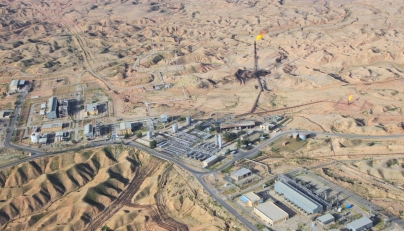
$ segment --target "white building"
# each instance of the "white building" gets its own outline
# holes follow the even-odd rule
[[[254,213],[264,221],[272,226],[288,219],[289,217],[288,213],[287,213],[270,201],[266,202],[258,205],[259,206],[254,207]]]
[[[213,155],[207,159],[203,161],[203,166],[204,168],[208,167],[212,165],[218,161],[218,157],[215,155]]]

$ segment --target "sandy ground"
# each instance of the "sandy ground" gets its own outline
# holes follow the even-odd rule
[[[341,0],[329,2],[304,0],[294,1],[281,1],[269,0],[256,2],[244,0],[235,2],[223,1],[173,1],[154,4],[147,1],[85,1],[75,0],[67,3],[34,1],[26,4],[5,1],[0,8],[4,23],[0,29],[2,53],[0,63],[9,70],[1,72],[4,77],[65,72],[77,73],[86,68],[90,68],[113,87],[108,93],[114,102],[114,114],[124,118],[142,117],[148,114],[144,102],[150,103],[149,115],[158,115],[164,112],[173,115],[184,114],[207,118],[212,112],[219,116],[245,113],[250,111],[259,92],[257,80],[252,78],[254,37],[263,29],[267,34],[258,43],[259,67],[268,73],[260,78],[266,88],[259,98],[256,111],[276,109],[318,101],[326,102],[285,112],[315,120],[326,130],[335,129],[342,132],[357,132],[369,134],[402,133],[401,118],[381,118],[401,115],[403,92],[402,76],[403,70],[402,39],[404,32],[400,26],[403,20],[402,2],[397,0],[378,2]],[[352,128],[342,115],[354,118],[362,117],[368,123],[364,129]],[[163,82],[173,84],[170,89],[154,91],[152,86]],[[97,82],[102,87],[108,89],[102,82],[88,76],[82,78]],[[382,124],[387,128],[381,132],[373,123]],[[248,71],[238,77],[234,73],[244,69]],[[350,93],[354,101],[348,106],[347,99]],[[333,121],[327,116],[337,116]],[[157,75],[162,72],[162,79]]]

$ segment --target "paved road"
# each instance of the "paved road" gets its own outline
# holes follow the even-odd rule
[[[210,172],[206,172],[198,171],[170,156],[162,154],[154,150],[134,142],[126,142],[125,145],[135,147],[164,160],[173,162],[193,174],[200,183],[211,196],[249,229],[254,231],[258,230],[257,228],[235,210],[231,206],[221,199],[216,190],[212,189],[204,180],[203,176],[218,172],[240,159],[250,157],[257,154],[258,150],[283,136],[292,134],[296,132],[305,132],[314,135],[325,135],[331,137],[356,138],[359,139],[386,139],[403,138],[404,135],[373,136],[349,134],[334,134],[312,131],[294,130],[284,131],[285,132],[276,133],[269,139],[265,141],[251,150],[235,154],[233,160],[218,168]],[[36,154],[28,158],[11,163],[0,168],[1,169],[38,158],[50,155],[55,155],[64,153],[67,151],[51,152],[47,153],[39,152],[30,148],[17,146],[10,143],[11,131],[7,136],[5,143],[5,146],[19,149],[31,152],[36,152]],[[98,142],[89,143],[85,148],[90,148],[111,145],[115,143],[118,144],[121,142],[113,141],[100,141]],[[10,129],[13,130],[16,120],[16,116],[13,119]],[[15,116],[19,111],[21,105],[17,105]],[[21,95],[19,99],[20,100],[24,99],[25,95]]]

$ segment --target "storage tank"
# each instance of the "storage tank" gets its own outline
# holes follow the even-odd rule
[[[38,143],[40,138],[40,134],[37,132],[33,132],[31,135],[31,142],[34,143]]]
[[[218,135],[218,144],[219,148],[222,148],[222,136],[220,135]]]
[[[173,133],[177,133],[178,131],[178,124],[176,123],[172,125],[172,129]]]
[[[147,131],[147,138],[150,139],[152,138],[152,131]]]
[[[187,126],[191,125],[191,116],[187,116],[186,119],[186,124]]]

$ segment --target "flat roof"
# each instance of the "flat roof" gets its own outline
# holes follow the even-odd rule
[[[220,126],[221,129],[224,128],[242,127],[249,126],[255,126],[255,121],[238,121],[240,122],[225,123],[221,123]]]
[[[20,80],[19,83],[19,85],[24,85],[25,84],[25,80]]]
[[[266,216],[273,221],[277,221],[289,217],[289,214],[284,211],[280,208],[270,201],[267,201],[267,202],[260,204],[254,208],[258,210]]]
[[[42,125],[41,129],[42,128],[48,128],[59,127],[63,127],[63,123],[53,123],[51,124],[46,124]]]
[[[216,160],[218,157],[216,155],[212,155],[212,156],[202,162],[204,162],[209,163]]]
[[[249,173],[251,173],[251,172],[250,170],[245,168],[240,168],[242,169],[239,169],[231,173],[232,176],[237,176],[235,177],[243,176]]]
[[[348,224],[347,223],[347,228],[352,229],[357,229],[361,228],[370,224],[373,224],[372,220],[370,220],[370,219],[366,217],[363,217],[359,219],[352,222]]]
[[[40,138],[39,141],[40,143],[45,142],[46,143],[47,142],[47,138]]]
[[[54,134],[57,136],[63,136],[64,131],[63,133],[63,131],[59,131]]]
[[[329,214],[326,214],[317,218],[318,221],[322,223],[325,223],[331,220],[334,221],[335,219],[333,215],[332,217],[332,215],[328,213]]]
[[[90,103],[92,104],[88,104],[86,105],[86,109],[87,113],[89,111],[94,111],[98,110],[97,105],[98,107],[98,103]]]
[[[93,125],[91,124],[86,124],[84,127],[84,133],[87,134],[89,133],[93,133],[93,129],[92,131]]]
[[[18,86],[19,80],[12,80],[10,84],[10,86]]]
[[[47,113],[51,112],[56,111],[57,105],[57,98],[53,96],[48,99],[48,104]]]
[[[282,189],[285,192],[297,200],[308,208],[309,208],[314,211],[315,210],[320,207],[322,210],[322,206],[321,205],[295,189],[284,183],[280,181],[279,181],[275,183],[275,189],[278,187]]]
[[[130,129],[132,128],[132,122],[121,122],[120,124],[120,128],[121,130]]]
[[[258,195],[253,192],[250,192],[243,195],[243,196],[249,200],[252,201],[258,201],[262,199],[258,196]]]

